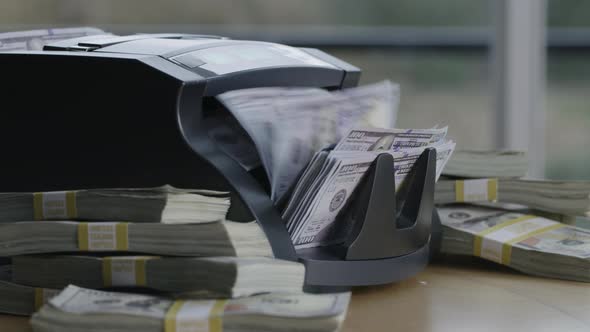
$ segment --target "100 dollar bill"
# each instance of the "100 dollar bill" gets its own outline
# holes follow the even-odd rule
[[[446,136],[448,128],[421,129],[395,129],[367,128],[359,128],[351,129],[338,144],[333,151],[371,151],[394,150],[427,146],[442,141]]]
[[[394,158],[394,172],[396,184],[396,189],[400,187],[425,148],[416,148],[400,151],[376,152],[367,151],[354,153],[346,152],[336,152],[330,157],[340,159],[318,191],[307,213],[301,214],[305,217],[300,221],[295,221],[296,226],[292,234],[292,239],[296,248],[304,248],[329,245],[335,243],[341,242],[344,235],[334,231],[333,227],[344,227],[344,225],[335,225],[336,217],[345,204],[376,157],[381,153],[390,153]],[[437,151],[436,166],[436,180],[438,178],[455,147],[455,143],[451,141],[432,146]]]

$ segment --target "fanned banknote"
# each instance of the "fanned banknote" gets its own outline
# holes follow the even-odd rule
[[[317,151],[340,140],[351,127],[358,126],[389,126],[394,122],[399,101],[399,86],[386,81],[379,83],[332,92],[321,89],[309,88],[261,88],[230,91],[217,97],[235,117],[250,136],[255,145],[265,169],[271,186],[271,197],[275,202],[279,201]]]
[[[275,104],[279,101],[295,100],[330,95],[330,93],[325,90],[317,88],[291,88],[270,87],[266,88],[256,88],[236,90],[230,91],[217,96],[217,99],[228,109],[250,137],[254,143],[260,159],[267,173],[269,180],[272,179],[273,159],[271,154],[273,141],[272,136],[274,123],[281,120],[275,108]]]

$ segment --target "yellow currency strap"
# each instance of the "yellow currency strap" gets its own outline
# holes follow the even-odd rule
[[[73,219],[77,218],[77,208],[76,203],[77,205],[76,198],[76,192],[72,191],[68,191],[67,193],[66,191],[66,207],[68,219]]]
[[[223,332],[223,324],[222,317],[224,309],[228,300],[216,300],[211,309],[208,319],[208,323],[209,327],[208,332]],[[173,304],[168,311],[165,317],[164,332],[181,332],[177,330],[177,316],[182,307],[186,301],[182,300],[176,300]]]
[[[146,266],[148,258],[140,258],[136,260],[135,261],[135,270],[136,286],[147,286],[146,270]]]
[[[481,258],[482,241],[485,235],[492,233],[506,227],[522,221],[530,219],[537,218],[537,216],[531,215],[525,215],[518,218],[506,221],[484,230],[476,234],[474,238],[473,255]]]
[[[465,201],[464,188],[464,180],[457,180],[455,183],[455,191],[456,195],[455,200],[457,202],[463,202]]]
[[[135,286],[147,286],[146,269],[147,260],[152,259],[152,257],[130,257],[128,261],[133,261],[134,266]],[[112,277],[113,261],[117,258],[109,257],[103,257],[102,269],[103,283],[104,287],[112,287],[113,285]]]
[[[33,200],[34,220],[36,221],[43,220],[43,193],[37,192],[33,194]]]
[[[46,219],[46,217],[44,214],[44,201],[43,196],[46,194],[42,192],[34,192],[33,195],[33,212],[35,221],[40,221]],[[66,219],[73,219],[77,218],[76,195],[76,191],[65,191],[65,197]]]
[[[126,223],[118,223],[116,226],[116,242],[117,240],[116,250],[121,251],[127,251],[129,246],[128,243],[128,224]]]
[[[496,179],[488,179],[488,183],[487,187],[488,193],[488,200],[491,201],[495,201],[497,200],[498,184],[498,180]]]
[[[35,310],[38,310],[43,306],[44,302],[44,295],[43,288],[34,288],[34,306]]]
[[[214,305],[212,309],[211,314],[209,318],[209,332],[222,332],[223,328],[223,324],[222,317],[225,306],[227,302],[227,300],[217,300]]]
[[[92,251],[89,239],[89,233],[93,226],[100,227],[100,225],[109,225],[106,223],[94,223],[90,224],[86,222],[80,222],[77,227],[78,246],[80,251]],[[116,245],[115,250],[120,251],[127,251],[129,247],[128,240],[128,223],[115,223],[115,237]]]
[[[88,223],[82,222],[83,223],[79,223],[77,228],[78,230],[78,242],[79,250],[83,251],[87,251],[89,250],[88,231]]]
[[[164,332],[176,332],[176,316],[181,308],[185,301],[181,300],[177,300],[179,301],[175,301],[166,314],[165,319],[165,327]]]
[[[486,179],[487,197],[487,201],[496,201],[497,199],[498,183],[498,179]],[[465,194],[465,181],[475,181],[473,180],[455,180],[455,202],[465,202],[466,199]]]
[[[502,264],[506,265],[510,264],[512,249],[513,245],[524,240],[537,235],[557,229],[567,226],[562,224],[556,223],[558,224],[551,225],[531,232],[520,236],[510,240],[504,243],[502,247]]]

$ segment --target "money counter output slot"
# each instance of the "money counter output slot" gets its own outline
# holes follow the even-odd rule
[[[297,250],[298,257],[306,266],[306,291],[320,293],[325,292],[342,291],[353,285],[370,285],[390,283],[404,279],[419,272],[429,261],[430,241],[433,218],[433,201],[436,166],[436,149],[426,149],[416,162],[402,189],[397,192],[404,196],[396,198],[393,157],[388,154],[381,154],[375,160],[338,217],[335,224],[347,225],[348,239],[342,244],[338,245]]]

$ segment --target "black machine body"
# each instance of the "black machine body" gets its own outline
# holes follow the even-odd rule
[[[358,68],[316,49],[300,48],[265,42],[232,40],[214,36],[174,34],[141,34],[129,36],[97,35],[56,42],[39,51],[0,53],[0,69],[2,73],[3,109],[0,124],[0,147],[3,154],[3,166],[0,175],[0,191],[40,191],[113,187],[149,187],[167,184],[179,187],[225,190],[232,192],[232,205],[227,219],[239,221],[257,220],[265,231],[277,258],[304,261],[307,265],[308,286],[315,288],[374,284],[394,281],[420,269],[428,261],[428,228],[432,203],[426,204],[420,214],[421,243],[414,243],[416,250],[404,250],[403,259],[392,264],[394,257],[369,260],[362,255],[362,245],[356,242],[355,251],[362,260],[333,257],[320,251],[296,253],[279,214],[269,198],[264,176],[260,176],[261,169],[246,169],[236,160],[229,156],[211,134],[217,124],[231,117],[213,97],[226,91],[257,87],[318,87],[332,90],[356,86],[361,75]],[[410,267],[407,273],[392,273],[404,264]],[[347,271],[364,270],[367,276],[355,272],[347,276]],[[328,272],[324,267],[329,267],[338,274]],[[431,169],[422,173],[433,176]],[[387,220],[396,216],[381,216]]]

